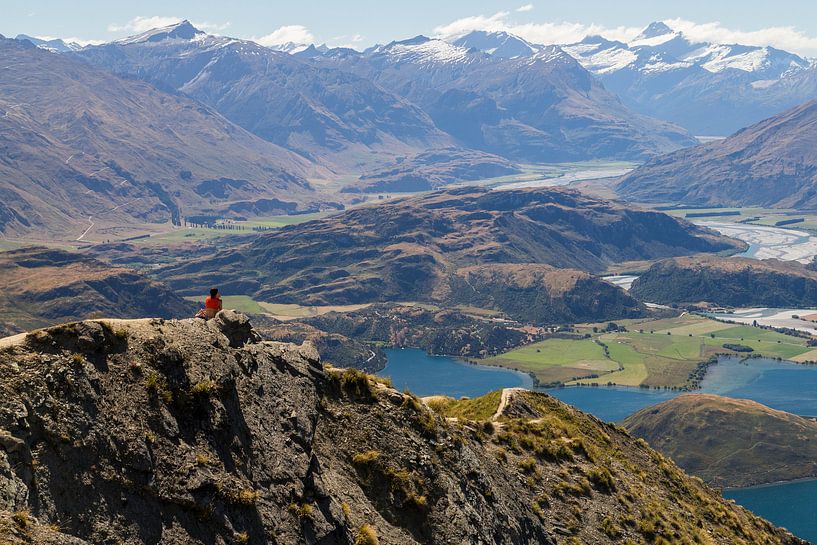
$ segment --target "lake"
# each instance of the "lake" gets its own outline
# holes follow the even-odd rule
[[[506,369],[470,364],[456,358],[445,356],[432,356],[419,349],[385,349],[389,363],[378,374],[385,377],[390,377],[395,387],[401,390],[407,388],[418,396],[446,395],[456,398],[464,396],[477,397],[501,388],[518,387],[532,388],[533,384],[531,377],[526,374]]]
[[[817,496],[817,480],[808,480],[788,483],[767,485],[741,489],[729,489],[723,491],[724,497],[735,500],[739,504],[779,526],[785,527],[800,537],[812,542],[817,542],[817,502],[814,501]]]
[[[776,409],[808,416],[817,416],[817,367],[759,358],[749,359],[742,363],[739,358],[722,358],[719,363],[710,367],[699,391],[732,397],[751,399]],[[532,381],[527,375],[503,369],[469,364],[452,357],[427,355],[424,351],[415,349],[387,349],[388,365],[379,375],[391,377],[397,388],[407,388],[421,396],[440,395],[475,397],[501,388],[512,387],[532,388]],[[802,538],[817,542],[817,480],[726,490],[724,495],[777,525],[785,527]],[[594,386],[547,389],[543,390],[565,402],[607,421],[620,421],[636,411],[679,395],[677,391]]]
[[[722,357],[717,364],[710,367],[699,391],[737,398],[751,399],[772,408],[806,416],[817,416],[817,366],[791,363],[762,358],[751,358],[744,361],[733,357]],[[390,377],[398,389],[407,388],[419,396],[439,395],[476,397],[501,388],[514,387],[532,388],[532,379],[526,374],[501,368],[470,364],[456,358],[447,356],[431,356],[418,349],[387,349],[388,365],[378,374]],[[681,394],[677,391],[620,387],[572,386],[542,390],[563,401],[606,421],[620,421],[642,408],[662,402]]]

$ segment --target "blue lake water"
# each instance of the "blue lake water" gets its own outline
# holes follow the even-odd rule
[[[431,356],[418,349],[387,349],[388,364],[378,375],[390,377],[397,389],[407,388],[418,396],[445,395],[457,398],[464,396],[477,397],[501,388],[518,387],[532,388],[532,379],[526,374],[499,368],[469,364],[456,358],[444,356]]]
[[[710,366],[699,392],[716,394],[736,398],[750,399],[773,408],[805,416],[817,416],[817,366],[798,364],[760,358],[754,358],[743,361],[737,358],[722,358],[717,365]],[[671,399],[682,392],[618,387],[567,387],[547,390],[553,396],[607,421],[619,421],[645,407]]]
[[[817,542],[817,490],[817,480],[809,480],[788,483],[768,485],[749,488],[725,490],[723,494],[725,498],[733,499],[739,504],[779,526],[785,527],[796,535],[813,543]]]
[[[743,362],[736,358],[723,358],[709,369],[700,391],[738,398],[751,399],[776,409],[807,416],[817,416],[817,367],[765,359],[749,359]],[[424,351],[413,349],[387,349],[388,365],[379,375],[391,377],[397,388],[407,388],[421,396],[440,395],[474,397],[505,387],[532,387],[532,381],[527,375],[503,369],[468,364],[452,357],[427,355]],[[785,527],[800,537],[817,543],[817,480],[724,491],[724,495],[777,525]],[[565,402],[607,421],[619,421],[641,409],[670,399],[681,392],[602,386],[598,387],[569,387],[544,390]]]

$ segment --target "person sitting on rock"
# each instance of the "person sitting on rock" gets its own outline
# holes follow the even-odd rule
[[[210,291],[210,295],[205,300],[204,317],[208,320],[214,318],[217,313],[222,310],[222,301],[217,288],[212,288]]]

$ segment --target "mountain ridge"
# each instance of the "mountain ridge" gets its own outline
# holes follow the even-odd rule
[[[460,145],[504,156],[515,161],[547,162],[593,158],[645,158],[661,151],[689,145],[694,141],[677,126],[636,114],[629,110],[571,57],[557,46],[540,47],[530,55],[504,58],[423,35],[372,47],[363,52],[346,49],[331,49],[323,53],[312,50],[296,55],[316,65],[333,67],[358,74],[403,97],[427,111],[438,127],[457,138]]]
[[[360,168],[385,156],[422,151],[430,147],[452,145],[450,138],[436,128],[426,114],[414,105],[354,74],[310,65],[287,53],[268,48],[251,41],[203,33],[188,23],[184,22],[173,26],[152,30],[137,36],[98,46],[91,46],[75,53],[86,61],[119,74],[146,80],[153,84],[185,94],[213,108],[238,125],[260,137],[295,152],[332,170]]]
[[[492,190],[475,187],[462,187],[356,208],[335,216],[290,227],[255,238],[252,242],[197,259],[156,269],[155,275],[183,294],[196,293],[215,282],[229,291],[254,296],[261,300],[312,305],[358,304],[379,301],[445,301],[457,280],[455,272],[468,266],[511,264],[512,268],[498,269],[479,278],[496,280],[480,286],[489,294],[500,282],[513,279],[552,278],[557,286],[558,273],[541,275],[535,270],[551,267],[601,273],[612,263],[692,253],[735,249],[744,245],[660,213],[626,209],[619,205],[565,189],[546,188],[515,190]],[[597,294],[609,291],[610,286],[594,276],[585,286],[597,286]],[[634,309],[631,298],[599,297],[605,301],[629,302],[616,308]],[[473,290],[458,290],[461,296],[484,297]],[[498,304],[511,303],[504,297],[491,298]],[[573,278],[586,278],[586,274],[573,270]],[[536,296],[531,284],[525,284],[530,296]]]
[[[811,144],[817,136],[817,100],[811,100],[739,131],[725,139],[668,154],[647,162],[622,178],[616,185],[616,192],[629,199],[656,202],[684,203],[690,205],[741,206],[755,205],[773,207],[810,209],[817,208],[817,157]]]
[[[459,427],[438,415],[416,397],[393,389],[386,381],[351,370],[323,369],[314,347],[260,341],[244,316],[222,311],[214,320],[83,322],[33,332],[3,343],[0,409],[2,476],[2,539],[23,542],[36,532],[60,543],[95,543],[111,539],[132,543],[278,542],[373,543],[391,544],[469,542],[556,544],[568,536],[594,543],[612,543],[622,539],[698,539],[720,544],[747,542],[793,545],[803,542],[728,501],[619,428],[601,422],[542,394],[515,394],[493,428],[463,419]],[[513,413],[524,408],[542,420]]]

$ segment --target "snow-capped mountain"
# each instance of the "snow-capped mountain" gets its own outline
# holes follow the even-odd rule
[[[314,44],[310,44],[295,42],[285,42],[287,43],[268,45],[265,46],[273,50],[293,54],[302,52],[312,47],[314,47],[320,51],[325,51],[329,48],[324,44],[315,47]]]
[[[576,44],[570,44],[562,47],[586,67],[597,74],[606,74],[625,69],[640,69],[656,71],[664,71],[698,66],[712,73],[719,73],[730,69],[739,70],[759,79],[778,78],[786,74],[805,69],[810,65],[809,61],[797,55],[770,47],[750,46],[735,44],[719,44],[696,42],[686,37],[682,32],[673,30],[664,23],[658,22],[651,24],[629,44],[610,41],[597,36],[589,37]]]
[[[533,44],[517,36],[504,32],[473,31],[451,42],[455,45],[469,49],[473,48],[501,58],[515,58],[529,56],[542,49],[542,46]]]
[[[74,42],[67,42],[62,39],[44,39],[30,36],[23,34],[18,34],[15,39],[22,41],[28,41],[37,46],[43,49],[56,52],[63,52],[76,51],[82,48],[82,45]]]
[[[161,88],[184,93],[214,108],[230,120],[260,137],[296,152],[329,168],[344,170],[376,157],[391,158],[396,153],[418,152],[433,146],[453,146],[453,139],[438,129],[426,113],[416,106],[362,77],[346,72],[313,66],[289,54],[260,45],[252,41],[206,34],[185,21],[100,46],[87,47],[76,53],[87,61],[122,75],[144,79]]]
[[[113,43],[122,45],[143,43],[160,42],[167,40],[192,40],[198,38],[202,39],[206,37],[206,33],[197,29],[189,21],[185,20],[182,22],[154,29],[135,35],[114,41]]]
[[[297,55],[315,65],[355,73],[419,106],[431,116],[437,126],[456,138],[459,144],[520,161],[535,162],[597,158],[641,159],[668,150],[691,144],[693,140],[679,127],[642,116],[629,110],[574,59],[557,46],[542,46],[511,50],[523,43],[497,33],[466,36],[454,43],[422,36],[372,47],[363,52],[346,49],[332,49],[322,54],[312,49]],[[483,51],[473,45],[479,40],[489,49]],[[494,48],[489,40],[502,42]]]
[[[559,46],[603,83],[606,89],[618,95],[627,106],[643,114],[676,123],[699,135],[726,135],[776,113],[817,96],[817,73],[811,60],[777,48],[731,44],[705,43],[690,38],[662,22],[653,22],[628,44],[596,35],[588,36],[579,42]],[[542,47],[504,33],[477,31],[452,40],[452,44],[467,45],[490,55],[523,57],[526,45],[533,57]]]
[[[629,44],[607,40],[598,36],[590,36],[577,43],[562,47],[599,78],[606,88],[619,95],[626,104],[641,113],[674,122],[699,135],[726,135],[811,98],[809,86],[796,83],[808,75],[812,62],[795,54],[774,48],[733,44],[702,43],[691,39],[663,23],[653,23]]]

